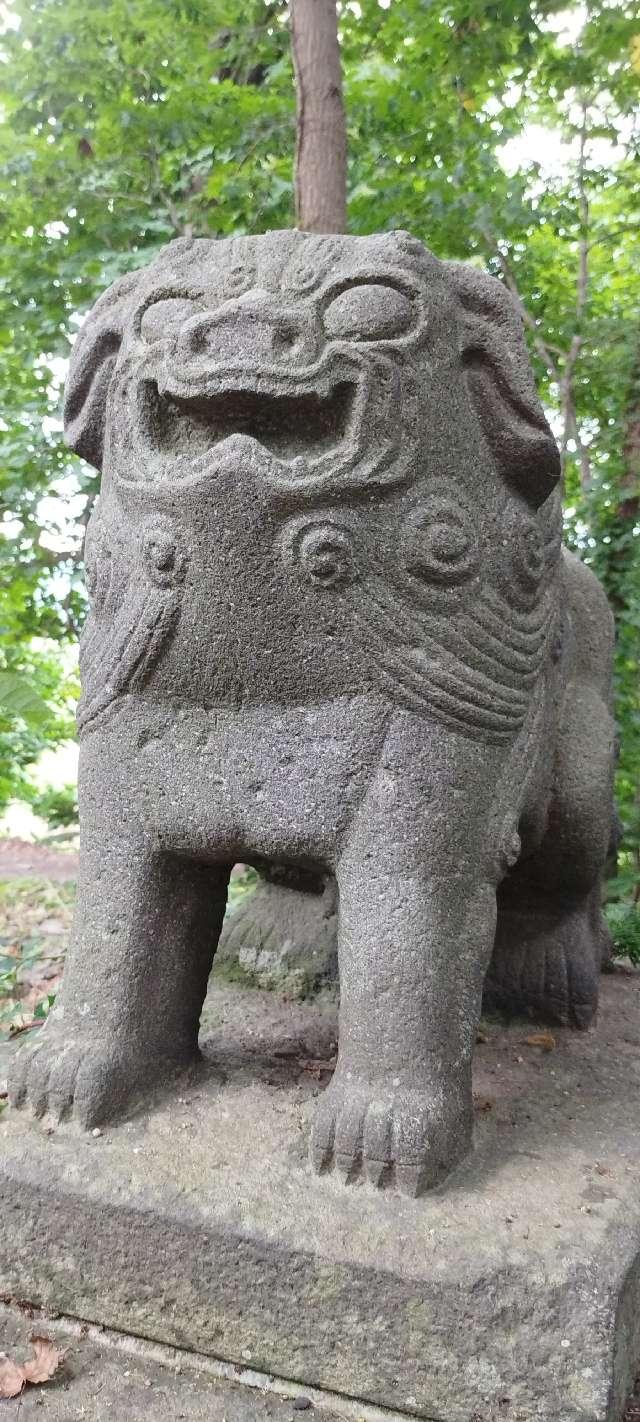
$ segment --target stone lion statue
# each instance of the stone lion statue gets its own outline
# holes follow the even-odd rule
[[[286,232],[229,240],[178,240],[144,269],[122,278],[98,302],[76,341],[66,392],[67,441],[104,476],[85,542],[90,611],[81,646],[81,871],[75,935],[59,999],[34,1048],[18,1053],[10,1086],[13,1103],[93,1125],[119,1116],[135,1097],[197,1056],[199,1016],[223,919],[230,870],[236,861],[335,877],[338,892],[339,1054],[333,1079],[318,1100],[311,1149],[313,1163],[415,1193],[438,1182],[469,1151],[472,1129],[471,1067],[485,974],[557,1000],[582,1025],[595,1011],[603,939],[599,886],[612,819],[611,617],[596,578],[562,549],[558,453],[534,388],[517,309],[500,283],[474,268],[440,261],[403,231],[362,238]]]

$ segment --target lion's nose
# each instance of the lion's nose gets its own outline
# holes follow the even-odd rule
[[[284,305],[267,292],[252,290],[236,300],[228,302],[217,311],[198,314],[186,323],[179,334],[176,358],[190,365],[218,365],[281,366],[305,364],[315,356],[317,343],[313,320],[310,314]]]

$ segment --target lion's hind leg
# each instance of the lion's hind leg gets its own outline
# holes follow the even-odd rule
[[[599,977],[606,943],[606,932],[600,906],[600,890],[598,885],[583,897],[558,896],[528,884],[522,888],[510,880],[498,897],[498,916],[493,956],[485,984],[484,1001],[486,1007],[495,1007],[547,1021],[583,1029],[589,1026],[597,1009]]]

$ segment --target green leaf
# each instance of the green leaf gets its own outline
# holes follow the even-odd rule
[[[0,712],[11,717],[19,717],[29,724],[40,725],[50,717],[50,710],[46,703],[24,676],[0,671]]]
[[[34,1020],[43,1020],[47,1018],[55,1001],[56,994],[49,994],[39,1001],[34,1008],[33,1013]]]

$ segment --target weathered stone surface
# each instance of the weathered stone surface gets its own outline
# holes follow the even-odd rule
[[[335,1056],[336,1009],[281,1002],[275,995],[215,988],[205,1013],[205,1066],[192,1084],[181,1082],[170,1100],[94,1137],[70,1122],[51,1133],[17,1112],[0,1121],[0,1291],[152,1338],[232,1360],[260,1369],[443,1422],[619,1422],[640,1350],[640,975],[604,980],[598,1025],[585,1035],[560,1028],[552,1052],[527,1043],[531,1025],[489,1026],[475,1059],[476,1150],[441,1189],[416,1201],[363,1183],[345,1191],[335,1175],[315,1176],[307,1161],[306,1136],[315,1103]]]
[[[256,887],[238,907],[226,916],[215,958],[215,972],[225,977],[239,977],[246,984],[283,992],[298,999],[329,990],[336,993],[338,984],[337,940],[338,936],[337,887],[334,878],[325,879],[284,867],[280,870],[268,869],[263,872]]]
[[[494,998],[538,1009],[553,1000],[558,1015],[584,1027],[595,1012],[602,945],[599,880],[610,836],[613,727],[609,706],[612,627],[603,592],[589,571],[562,553],[558,453],[536,394],[518,312],[502,285],[472,268],[440,262],[405,232],[353,239],[283,232],[228,241],[180,240],[103,295],[77,339],[65,398],[69,444],[103,470],[102,492],[87,535],[87,574],[92,606],[82,645],[80,806],[82,845],[76,937],[59,998],[33,1054],[21,1055],[10,1087],[13,1103],[94,1124],[118,1117],[129,1098],[197,1055],[198,1022],[233,862],[281,863],[336,876],[339,892],[340,1046],[337,1069],[313,1125],[315,1165],[415,1192],[438,1183],[470,1148],[471,1060],[487,967]]]

